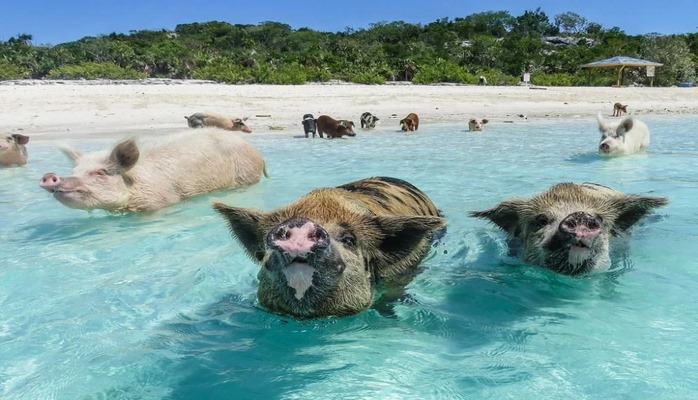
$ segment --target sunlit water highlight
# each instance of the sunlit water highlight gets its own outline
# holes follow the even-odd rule
[[[311,140],[282,136],[249,136],[266,158],[271,178],[247,189],[202,196],[150,214],[113,215],[66,209],[38,187],[38,178],[45,172],[69,173],[70,165],[51,142],[32,141],[28,167],[0,170],[0,389],[2,399],[114,399],[323,398],[404,399],[483,398],[502,399],[695,398],[698,394],[698,263],[695,256],[698,243],[698,117],[647,117],[653,140],[646,154],[602,159],[594,152],[599,139],[594,120],[491,123],[484,133],[467,133],[465,124],[423,124],[415,135],[397,131],[397,122],[386,118],[381,128],[342,140]],[[256,267],[244,254],[210,206],[211,198],[235,205],[270,209],[284,204],[315,188],[378,175],[405,178],[426,192],[449,219],[448,231],[424,263],[425,270],[407,287],[411,299],[394,305],[393,317],[370,310],[348,318],[299,321],[267,313],[256,302]],[[530,196],[560,181],[593,181],[627,192],[670,197],[671,203],[636,226],[624,252],[614,255],[613,273],[571,279],[508,258],[503,234],[483,221],[467,217],[467,211],[487,208],[509,196]],[[107,147],[110,142],[99,139],[79,144],[87,150]]]

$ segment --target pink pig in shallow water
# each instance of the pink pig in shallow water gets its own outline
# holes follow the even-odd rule
[[[100,209],[111,211],[138,211],[155,210],[195,195],[218,190],[235,188],[258,183],[262,174],[266,175],[264,160],[256,148],[242,138],[222,130],[205,128],[202,133],[189,131],[140,146],[135,139],[127,139],[116,144],[112,150],[83,153],[68,148],[63,150],[75,163],[72,175],[63,177],[53,173],[44,174],[39,183],[40,187],[50,192],[59,201],[68,207],[87,210]]]

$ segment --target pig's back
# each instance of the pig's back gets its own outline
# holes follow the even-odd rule
[[[170,184],[181,197],[188,197],[205,192],[230,188],[235,188],[256,183],[260,180],[264,164],[262,156],[254,146],[236,134],[218,129],[203,129],[194,131],[189,130],[171,137],[164,141],[143,146],[141,158],[134,169],[133,175],[144,186],[166,186]]]
[[[443,216],[426,194],[409,182],[397,178],[387,177],[373,177],[341,185],[337,188],[349,192],[354,201],[359,201],[365,204],[366,208],[373,213],[381,215],[404,215],[427,216]]]

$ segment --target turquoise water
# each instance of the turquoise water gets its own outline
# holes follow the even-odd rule
[[[247,189],[198,197],[151,214],[110,215],[100,211],[91,213],[65,208],[37,186],[43,172],[69,173],[69,162],[48,142],[32,141],[28,167],[0,170],[0,255],[0,399],[195,399],[244,398],[441,399],[451,398],[534,399],[686,399],[698,397],[698,262],[695,255],[698,242],[698,117],[646,117],[653,136],[648,153],[602,160],[595,152],[599,137],[594,120],[488,124],[486,134],[467,133],[463,124],[422,124],[418,134],[397,133],[390,124],[347,140],[309,140],[283,136],[249,136],[265,156],[272,178]],[[424,271],[407,287],[411,299],[394,305],[393,317],[369,310],[348,318],[299,321],[266,313],[256,302],[256,266],[246,256],[209,205],[212,197],[230,204],[268,209],[283,205],[318,186],[337,185],[378,174],[406,179],[426,192],[449,219],[448,232],[429,254]],[[487,208],[512,195],[530,196],[560,181],[594,181],[626,192],[668,196],[671,202],[637,226],[624,251],[614,255],[614,272],[578,278],[558,275],[508,258],[503,235],[485,221],[467,217],[467,211]],[[97,138],[80,146],[89,149],[104,148],[111,143]]]

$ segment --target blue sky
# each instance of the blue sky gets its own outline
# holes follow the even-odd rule
[[[487,0],[483,1],[451,0],[420,1],[416,0],[346,0],[341,2],[332,0],[257,1],[253,0],[123,0],[119,1],[103,0],[3,0],[0,9],[0,41],[21,33],[33,34],[35,44],[55,44],[113,32],[127,33],[131,30],[172,30],[178,24],[216,20],[244,24],[255,24],[265,21],[283,22],[295,28],[307,27],[323,31],[343,31],[346,27],[365,28],[375,22],[401,20],[412,23],[427,23],[443,17],[453,18],[466,16],[477,12],[505,10],[516,16],[539,7],[552,19],[561,12],[572,11],[607,28],[617,26],[629,34],[639,34],[657,32],[664,34],[698,32],[698,0],[543,0],[537,1],[515,0]]]

